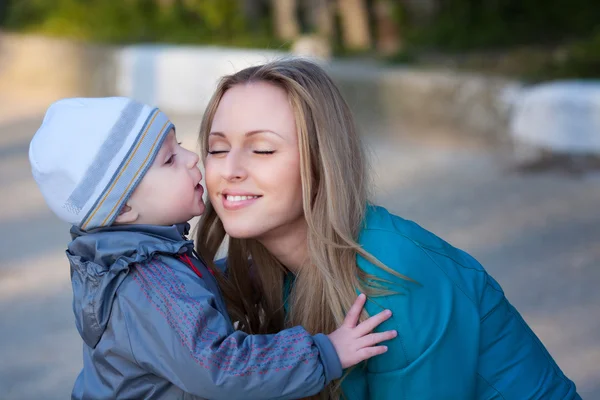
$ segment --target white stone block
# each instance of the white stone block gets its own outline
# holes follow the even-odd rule
[[[558,81],[534,86],[521,92],[519,98],[515,103],[510,125],[510,132],[517,145],[532,146],[540,149],[558,153],[589,154],[600,154],[600,81]]]
[[[179,46],[138,45],[121,48],[116,54],[117,94],[131,97],[143,102],[155,105],[166,111],[188,114],[202,113],[222,76],[233,73],[250,66],[264,63],[288,56],[288,53],[275,51],[193,46]]]

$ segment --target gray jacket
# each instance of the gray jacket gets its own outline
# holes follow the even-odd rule
[[[342,372],[340,361],[329,339],[323,334],[311,336],[300,326],[272,335],[250,335],[234,330],[215,279],[203,263],[193,256],[193,243],[185,238],[189,224],[168,227],[154,226],[117,226],[84,232],[75,227],[70,231],[73,239],[66,252],[71,265],[71,274],[74,297],[73,304],[77,328],[83,340],[83,369],[76,381],[72,394],[72,399],[290,399],[308,396],[319,392],[328,382],[341,376]]]

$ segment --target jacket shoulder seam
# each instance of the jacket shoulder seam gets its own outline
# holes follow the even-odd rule
[[[453,279],[447,273],[431,255],[430,252],[432,252],[444,256],[460,266],[465,267],[463,265],[447,255],[441,254],[439,252],[435,252],[421,245],[416,243],[416,244],[429,258],[438,268],[452,283],[456,287],[470,300],[473,305],[477,308],[478,306],[477,302]],[[464,267],[473,270],[478,271],[477,269]]]
[[[570,383],[569,379],[562,373],[552,358],[543,344],[535,334],[529,328],[526,323],[521,316],[517,313],[515,313],[515,309],[508,304],[508,310],[518,322],[525,330],[525,332],[535,344],[542,352],[547,362],[549,362],[555,375],[563,382],[569,385]]]
[[[485,270],[471,267],[466,265],[447,254],[429,246],[423,244],[405,233],[390,229],[374,228],[365,230],[370,231],[379,231],[393,234],[402,237],[410,242],[426,254],[427,256],[437,267],[452,283],[456,287],[468,298],[475,307],[478,307],[477,302],[469,295],[465,291],[459,284],[454,281],[431,255],[430,253],[434,253],[449,259],[455,264],[463,268],[475,271],[476,272],[486,274]]]
[[[482,376],[478,371],[476,374],[483,382],[488,385],[488,387],[492,388],[501,399],[505,400],[505,398],[499,390]]]

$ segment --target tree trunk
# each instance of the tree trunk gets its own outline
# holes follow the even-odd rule
[[[243,13],[248,23],[252,30],[258,28],[262,16],[262,0],[238,0],[240,4],[239,8]]]
[[[368,12],[365,0],[338,0],[339,12],[341,21],[342,37],[345,47],[351,50],[368,50],[371,45],[371,37],[369,27],[369,23]]]
[[[300,31],[297,16],[297,7],[296,0],[272,0],[274,22],[275,32],[278,38],[282,40],[292,40],[298,37]]]
[[[0,0],[0,28],[1,28],[8,14],[8,10],[10,6],[11,0]]]
[[[443,0],[402,0],[403,4],[406,8],[408,13],[413,21],[418,24],[428,25],[431,24],[436,15],[441,8],[443,4]]]
[[[378,52],[384,55],[391,55],[396,53],[400,50],[402,43],[400,28],[397,21],[394,18],[393,12],[394,12],[392,0],[376,0],[373,8],[376,30],[376,47]]]
[[[335,3],[330,0],[304,0],[303,5],[305,8],[311,30],[324,38],[330,39],[334,34],[334,9]]]

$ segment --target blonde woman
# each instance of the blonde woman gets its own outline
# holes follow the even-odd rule
[[[574,385],[561,371],[545,348],[504,295],[499,285],[473,258],[417,225],[368,202],[369,180],[364,156],[350,111],[334,84],[319,66],[303,60],[286,60],[250,68],[223,78],[206,111],[200,132],[210,204],[198,234],[198,244],[213,257],[227,234],[230,238],[223,289],[232,319],[239,321],[239,327],[250,333],[269,333],[300,324],[310,332],[331,332],[340,324],[359,290],[368,294],[367,312],[370,316],[387,307],[394,315],[377,329],[397,329],[398,337],[388,343],[389,352],[351,370],[321,393],[321,398],[374,399],[579,399]]]

